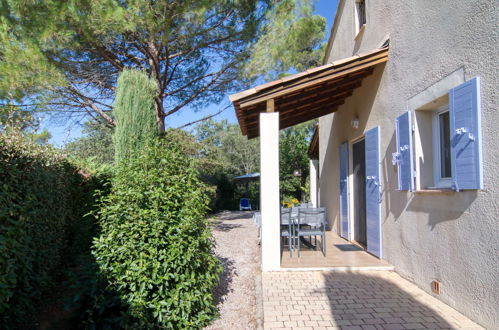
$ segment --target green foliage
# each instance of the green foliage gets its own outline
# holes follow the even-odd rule
[[[35,143],[42,145],[44,145],[48,144],[50,138],[52,138],[52,136],[50,132],[46,129],[43,129],[41,132],[32,134],[32,137]]]
[[[0,104],[0,130],[3,131],[14,129],[16,129],[24,131],[32,129],[36,127],[38,123],[34,117],[33,112],[25,111],[22,109],[11,104]]]
[[[217,122],[212,120],[208,120],[198,125],[195,132],[199,150],[198,164],[199,170],[204,181],[217,188],[215,198],[210,206],[213,210],[228,209],[236,209],[239,204],[239,198],[244,197],[250,198],[253,204],[258,203],[259,197],[259,192],[258,187],[254,184],[250,182],[247,192],[245,185],[236,185],[232,179],[236,176],[242,175],[259,171],[260,163],[259,152],[259,143],[258,139],[249,140],[241,134],[238,124],[230,124],[225,120]]]
[[[38,299],[54,286],[74,253],[85,249],[83,240],[87,232],[93,227],[92,217],[83,217],[94,205],[93,190],[100,185],[100,181],[69,161],[65,156],[48,146],[41,146],[26,138],[20,133],[15,131],[0,135],[0,313],[0,328],[13,326],[19,319],[24,317],[39,303]],[[88,232],[86,246],[88,250],[88,241],[92,233]]]
[[[280,193],[286,200],[295,198],[303,202],[306,198],[306,186],[309,174],[309,159],[307,154],[311,136],[313,132],[315,121],[309,121],[283,130],[280,134]],[[301,174],[298,176],[293,175],[296,170]]]
[[[203,181],[216,190],[210,205],[211,210],[230,209],[237,209],[240,197],[249,197],[255,207],[259,201],[259,182],[250,182],[246,187],[246,184],[235,184],[234,177],[259,171],[260,163],[260,148],[258,139],[249,140],[241,134],[239,126],[235,124],[229,124],[226,120],[220,121],[208,120],[197,125],[194,136],[184,131],[173,130],[169,132],[168,139],[180,141],[185,153],[193,158]],[[280,132],[280,188],[282,197],[287,200],[295,199],[305,201],[308,195],[309,158],[307,153],[315,121],[305,123],[288,128]],[[296,169],[300,172],[300,176],[293,175]]]
[[[64,150],[70,155],[78,159],[93,162],[100,164],[112,164],[114,160],[114,146],[113,137],[114,129],[106,125],[100,121],[95,121],[91,120],[84,123],[83,136],[75,140],[68,143],[64,146]]]
[[[258,171],[259,165],[259,146],[258,139],[249,140],[241,134],[239,125],[235,124],[229,124],[226,119],[218,122],[212,120],[208,120],[199,124],[196,128],[196,136],[201,145],[202,154],[207,156],[224,168],[225,173],[232,175],[238,175],[250,173]]]
[[[0,76],[20,78],[5,87],[10,91],[17,87],[25,95],[34,95],[41,92],[51,95],[45,105],[52,110],[70,110],[83,113],[90,111],[108,121],[113,119],[104,112],[110,109],[119,73],[126,68],[145,70],[160,88],[156,96],[159,104],[158,119],[175,113],[188,104],[192,108],[223,99],[224,91],[234,87],[239,69],[249,52],[248,46],[257,36],[257,28],[264,18],[260,13],[269,7],[270,0],[248,0],[240,1],[210,0],[156,1],[130,0],[126,1],[110,0],[77,1],[55,0],[35,1],[27,0],[5,0],[0,3],[0,25],[3,29],[5,42],[0,46],[0,53],[14,54],[19,50],[27,49],[17,61],[13,55],[11,64],[0,57]]]
[[[164,139],[145,148],[128,161],[119,163],[113,180],[111,193],[102,200],[103,205],[97,215],[101,226],[101,234],[94,244],[94,254],[101,275],[108,283],[107,290],[117,292],[126,309],[128,327],[143,328],[200,328],[207,325],[217,314],[213,301],[212,292],[217,283],[221,267],[217,258],[212,254],[213,244],[205,215],[208,201],[204,188],[192,163],[192,159],[182,154],[183,148],[173,141]]]
[[[0,100],[5,99],[12,105],[22,101],[31,95],[31,102],[36,103],[42,99],[36,96],[50,86],[61,84],[63,80],[61,73],[52,66],[40,47],[38,43],[42,41],[35,38],[16,38],[15,36],[20,30],[13,18],[7,15],[9,5],[14,6],[14,1],[3,1],[0,4],[0,77]],[[33,32],[35,35],[38,31],[31,26]],[[5,104],[0,104],[0,113],[2,108]],[[21,8],[21,2],[16,5]]]
[[[251,57],[245,68],[244,73],[246,77],[262,76],[270,80],[282,75],[290,70],[301,71],[320,65],[325,51],[326,19],[318,15],[312,15],[313,7],[312,1],[294,0],[281,0],[267,13],[267,20],[268,24],[263,26],[263,33],[252,49]]]
[[[116,126],[114,138],[115,148],[115,161],[118,162],[129,159],[137,152],[143,149],[145,145],[155,138],[158,134],[158,129],[156,121],[154,99],[158,87],[155,81],[149,79],[144,72],[133,70],[125,70],[121,74],[118,80],[118,85],[114,110],[114,114],[116,121]]]
[[[234,209],[238,207],[239,197],[249,197],[254,205],[259,202],[259,185],[257,181],[247,184],[234,184],[233,177],[259,171],[260,153],[258,139],[249,140],[241,134],[239,126],[235,124],[230,124],[226,121],[218,121],[209,120],[197,125],[195,133],[197,143],[191,139],[186,145],[190,145],[191,154],[195,156],[203,181],[216,188],[215,201],[210,205],[214,210],[225,209]],[[315,121],[305,123],[288,128],[280,132],[280,186],[281,194],[286,200],[297,199],[303,201],[307,200],[308,188],[309,159],[307,153]],[[296,170],[300,172],[300,176],[292,175]]]
[[[115,95],[118,75],[126,68],[142,69],[157,82],[158,90],[155,96],[158,108],[156,114],[161,129],[162,120],[185,109],[202,109],[211,103],[217,103],[224,99],[226,91],[242,89],[253,77],[268,73],[281,74],[290,69],[300,70],[315,65],[322,55],[318,45],[324,38],[325,19],[310,15],[312,0],[245,0],[241,1],[211,0],[155,1],[133,0],[124,1],[114,0],[71,1],[63,0],[2,0],[0,4],[0,78],[0,101],[12,99],[30,111],[48,110],[85,114],[89,112],[111,124],[114,119],[109,115]],[[251,57],[250,66],[245,68]]]

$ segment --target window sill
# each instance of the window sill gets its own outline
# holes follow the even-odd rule
[[[359,30],[357,34],[354,39],[355,40],[357,40],[363,33],[366,27],[366,24],[363,24]]]
[[[446,188],[440,188],[436,189],[430,189],[416,190],[415,193],[418,194],[424,194],[422,195],[431,194],[452,194],[456,192],[455,190]]]

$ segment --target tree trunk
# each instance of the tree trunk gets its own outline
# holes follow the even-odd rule
[[[159,134],[164,133],[165,131],[165,121],[164,110],[161,96],[156,96],[155,99],[156,121],[157,119],[158,130]]]

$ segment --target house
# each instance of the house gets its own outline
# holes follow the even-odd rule
[[[454,1],[398,1],[340,0],[325,56],[324,65],[231,96],[243,134],[261,139],[262,270],[280,271],[278,157],[278,130],[310,119],[319,118],[318,129],[311,145],[312,173],[316,173],[317,205],[327,208],[329,227],[340,236],[363,247],[371,254],[392,264],[397,272],[430,293],[434,289],[440,299],[486,327],[493,328],[499,324],[499,179],[499,113],[497,107],[497,2],[492,0]]]

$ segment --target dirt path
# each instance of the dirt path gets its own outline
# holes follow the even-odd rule
[[[225,268],[221,277],[221,281],[215,293],[221,317],[205,329],[256,329],[256,321],[255,277],[260,273],[260,250],[257,237],[257,229],[252,220],[252,212],[226,212],[219,213],[213,221],[213,234],[216,241],[216,253]]]

